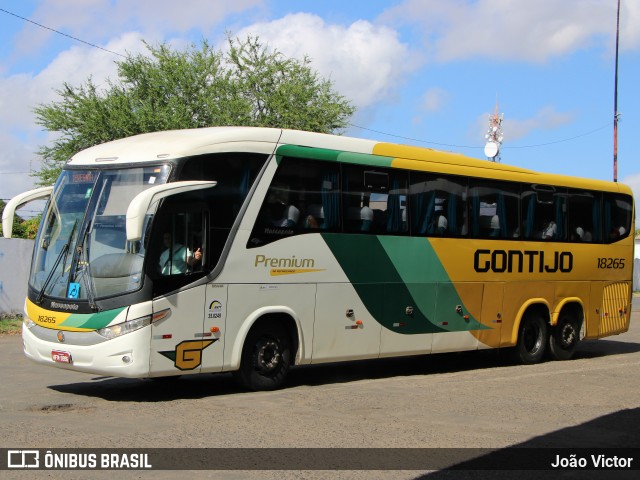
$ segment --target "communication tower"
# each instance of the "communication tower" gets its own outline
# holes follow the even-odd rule
[[[502,123],[504,114],[498,114],[498,103],[496,98],[495,112],[489,115],[489,125],[487,133],[485,137],[487,141],[484,148],[484,153],[488,160],[496,162],[500,162],[500,149],[503,139]]]

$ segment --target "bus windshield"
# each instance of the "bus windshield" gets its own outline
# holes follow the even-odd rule
[[[171,168],[167,165],[108,170],[65,170],[59,178],[43,215],[42,226],[37,237],[29,283],[38,293],[39,301],[43,296],[79,300],[89,300],[91,304],[94,297],[103,297],[135,290],[141,287],[144,242],[134,245],[127,242],[125,229],[127,208],[133,198],[147,188],[166,182]]]

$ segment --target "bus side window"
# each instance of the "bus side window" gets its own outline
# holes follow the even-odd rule
[[[518,238],[520,234],[519,228],[520,222],[519,218],[520,202],[520,188],[518,184],[488,180],[477,182],[470,192],[471,218],[471,236],[482,238]]]
[[[569,228],[569,241],[590,243],[599,239],[599,225],[601,221],[600,208],[600,196],[593,193],[594,192],[569,189],[567,196],[567,216]]]
[[[203,265],[206,261],[206,249],[203,239],[203,232],[204,228],[202,211],[192,207],[181,211],[169,212],[155,231],[158,244],[154,247],[157,255],[156,269],[158,274],[162,276],[185,275],[203,270]]]
[[[627,196],[616,194],[604,194],[603,207],[603,219],[605,223],[605,232],[609,232],[609,237],[605,241],[613,242],[618,240],[627,236],[631,230],[632,211],[632,206],[631,199]]]
[[[263,202],[251,234],[247,247],[253,248],[291,236],[320,230],[332,232],[340,228],[340,208],[339,167],[336,163],[319,161],[290,157],[284,157],[281,161]]]
[[[413,235],[420,236],[426,235],[433,236],[465,236],[468,230],[467,219],[467,178],[459,177],[412,172],[410,178],[409,199],[411,231]]]
[[[542,185],[525,185],[522,193],[521,202],[522,227],[524,239],[529,240],[563,241],[569,239],[571,234],[570,222],[568,215],[570,196],[564,188]]]
[[[345,206],[344,217],[344,232],[403,235],[408,233],[407,212],[407,176],[406,172],[398,170],[375,169],[356,165],[348,165],[343,168],[343,201]]]

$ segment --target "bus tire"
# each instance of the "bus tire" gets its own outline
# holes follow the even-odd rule
[[[549,338],[549,352],[552,359],[559,360],[568,360],[572,358],[575,352],[579,339],[579,324],[575,317],[571,314],[565,313],[560,316],[556,325],[551,328]]]
[[[235,378],[243,387],[256,391],[264,391],[278,389],[283,385],[291,364],[291,344],[289,334],[282,325],[274,322],[268,322],[256,326],[250,332],[245,342],[241,358],[241,364],[239,370],[234,373]]]
[[[532,364],[537,363],[543,358],[548,341],[548,332],[547,325],[544,318],[539,312],[532,311],[525,314],[522,319],[519,327],[517,343],[514,349],[514,357],[517,362],[523,364]]]

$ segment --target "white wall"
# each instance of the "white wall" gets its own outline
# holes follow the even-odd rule
[[[24,304],[27,293],[27,285],[30,266],[34,244],[34,240],[0,238],[0,313],[4,314],[11,313],[23,313]]]

